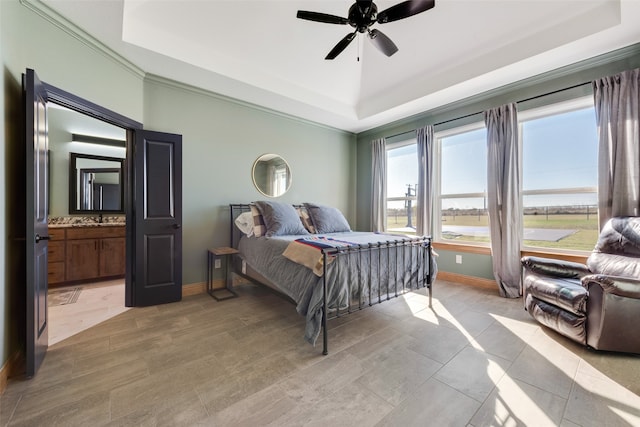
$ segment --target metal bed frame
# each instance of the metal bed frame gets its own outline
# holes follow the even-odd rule
[[[408,237],[404,239],[363,245],[354,245],[337,248],[322,249],[323,265],[322,285],[323,289],[322,320],[323,342],[323,355],[328,355],[328,338],[327,321],[359,311],[367,307],[392,299],[412,290],[422,288],[428,288],[429,306],[431,308],[433,291],[432,276],[432,260],[431,237]],[[358,303],[352,303],[351,292],[347,292],[348,299],[346,308],[329,310],[327,298],[327,265],[330,257],[336,257],[333,261],[336,265],[337,270],[336,274],[340,274],[341,263],[338,259],[346,259],[348,282],[352,284],[355,279],[358,285]],[[372,278],[375,273],[381,279],[381,262],[386,258],[388,269],[386,292],[381,291],[381,284],[373,295],[369,282],[363,279],[362,269],[358,268],[355,278],[349,264],[353,261],[362,264],[363,257],[368,257],[369,262],[368,277]],[[250,204],[230,204],[231,225],[230,225],[231,247],[236,248],[243,233],[234,225],[234,221],[241,213],[250,211]],[[412,267],[417,265],[415,281],[412,277],[407,281],[403,273],[398,281],[399,268],[397,264],[404,265],[408,255]],[[256,284],[263,285],[260,281],[234,268],[234,272]],[[372,266],[377,256],[377,272]],[[367,302],[363,303],[362,298],[363,294],[368,296]],[[394,255],[391,254],[390,248],[394,248]],[[286,295],[278,293],[291,301]]]

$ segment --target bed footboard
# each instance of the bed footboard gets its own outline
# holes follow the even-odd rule
[[[337,248],[323,249],[323,305],[322,310],[323,354],[328,355],[328,334],[327,321],[397,297],[409,291],[428,287],[429,307],[432,307],[432,281],[433,263],[430,237],[410,238],[366,245],[357,245]],[[333,273],[338,276],[344,274],[350,289],[341,295],[342,299],[346,296],[346,301],[339,302],[330,310],[329,301],[335,299],[335,295],[329,296],[329,264],[335,264]]]
[[[365,244],[351,244],[344,246],[325,248],[321,250],[322,263],[322,278],[316,283],[323,286],[322,290],[318,289],[316,313],[323,318],[318,323],[323,333],[323,354],[328,355],[328,334],[327,321],[335,318],[341,317],[399,296],[409,291],[422,288],[428,288],[429,306],[432,306],[433,280],[436,269],[432,251],[430,237],[386,236],[391,240]],[[251,210],[248,204],[231,204],[230,245],[237,249],[242,234],[234,224],[234,220],[242,213]],[[254,282],[264,284],[266,279],[245,274],[244,269],[236,267],[234,272]],[[381,234],[380,239],[385,240],[385,235]],[[275,287],[266,285],[270,290]]]

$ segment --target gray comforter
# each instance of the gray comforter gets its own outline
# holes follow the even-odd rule
[[[387,293],[393,296],[404,287],[409,288],[416,287],[418,277],[424,277],[424,265],[416,260],[419,248],[411,247],[402,249],[394,248],[367,250],[361,254],[356,253],[344,254],[328,265],[326,277],[329,310],[345,309],[349,306],[365,304],[387,298]],[[303,236],[292,236],[262,237],[242,237],[237,247],[245,261],[257,272],[277,286],[281,292],[296,301],[298,313],[306,317],[305,339],[314,345],[321,329],[323,297],[323,277],[318,277],[308,268],[289,260],[282,255],[290,243]],[[404,236],[359,232],[325,234],[323,235],[360,245],[381,242],[389,242],[409,240]],[[435,265],[432,257],[432,271]]]

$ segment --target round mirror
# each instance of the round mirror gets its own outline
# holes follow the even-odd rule
[[[252,170],[252,176],[254,184],[260,193],[269,197],[277,197],[282,195],[290,188],[291,182],[291,174],[289,166],[283,158],[275,154],[264,154],[255,161]]]

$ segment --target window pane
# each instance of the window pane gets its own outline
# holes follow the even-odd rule
[[[486,138],[486,128],[480,129],[447,137],[441,139],[441,194],[483,193],[486,188],[486,174],[487,161]]]
[[[441,236],[443,241],[486,243],[490,242],[488,215],[486,208],[486,200],[483,196],[478,198],[449,198],[441,200]]]
[[[486,132],[485,128],[475,130],[440,138],[440,167],[441,173],[440,204],[441,212],[439,225],[439,235],[443,241],[486,243],[490,242],[485,194],[487,176],[486,169],[487,165]]]
[[[389,148],[387,151],[387,230],[411,234],[415,234],[416,216],[416,191],[418,176],[417,143],[413,143],[408,145],[404,145],[397,148]]]
[[[591,251],[594,247],[598,234],[597,211],[597,130],[594,109],[590,108],[561,113],[526,121],[522,123],[523,168],[524,246]]]
[[[581,110],[569,112],[527,121],[522,124],[523,154],[523,191],[552,188],[593,187],[597,186],[597,126],[595,120],[595,113],[593,107]]]

